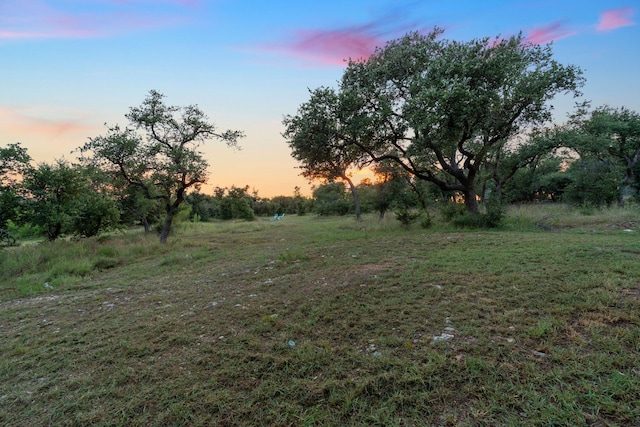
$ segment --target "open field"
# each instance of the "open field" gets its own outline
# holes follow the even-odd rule
[[[0,426],[93,425],[101,426],[204,425],[344,426],[349,425],[409,426],[546,425],[640,426],[640,214],[636,211],[614,211],[591,215],[545,206],[512,210],[504,230],[456,230],[443,227],[402,229],[395,220],[301,217],[287,216],[284,220],[183,225],[165,246],[140,233],[0,250]]]

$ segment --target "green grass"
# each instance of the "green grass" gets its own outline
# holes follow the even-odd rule
[[[629,210],[600,211],[587,216],[546,206],[510,211],[504,230],[455,230],[439,225],[432,229],[404,229],[393,218],[385,221],[290,216],[279,222],[185,224],[162,246],[155,237],[136,234],[11,248],[0,252],[0,425],[214,425],[379,426],[448,425],[453,426],[640,425],[640,228],[639,214]]]

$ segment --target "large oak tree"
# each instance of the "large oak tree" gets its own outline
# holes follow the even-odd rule
[[[389,43],[365,60],[350,61],[340,84],[341,107],[340,118],[345,134],[358,137],[347,139],[374,161],[392,160],[416,177],[436,184],[441,190],[462,194],[468,212],[478,212],[477,179],[488,160],[497,158],[496,153],[503,149],[513,136],[551,120],[552,107],[549,102],[558,94],[577,94],[583,82],[581,70],[577,66],[563,65],[552,59],[552,47],[528,44],[521,35],[505,38],[485,38],[462,42],[441,38],[443,31],[437,28],[428,34],[412,33]]]

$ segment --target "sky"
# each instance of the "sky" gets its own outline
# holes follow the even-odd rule
[[[613,0],[447,0],[400,1],[386,0],[326,0],[315,2],[281,0],[0,0],[0,146],[21,142],[36,163],[76,159],[72,152],[92,137],[106,134],[106,125],[127,125],[125,115],[131,107],[140,106],[151,89],[164,93],[166,104],[178,106],[198,105],[221,132],[228,129],[245,131],[246,137],[240,141],[241,151],[228,148],[224,143],[213,140],[201,148],[210,164],[209,184],[202,190],[210,195],[212,187],[248,186],[262,197],[293,194],[296,185],[309,195],[311,186],[302,176],[282,134],[282,119],[309,99],[309,89],[325,86],[336,86],[344,71],[347,58],[367,58],[375,48],[412,31],[428,31],[435,26],[445,29],[444,38],[465,41],[485,37],[507,37],[521,32],[533,44],[553,43],[554,60],[582,67],[586,80],[581,100],[590,100],[594,106],[626,107],[640,113],[640,25],[640,0]],[[556,122],[563,123],[577,100],[567,97],[554,100]]]

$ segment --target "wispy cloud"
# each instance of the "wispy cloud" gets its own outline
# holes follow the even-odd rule
[[[0,5],[0,40],[15,40],[61,38],[82,38],[101,37],[173,25],[184,22],[184,14],[168,13],[166,7],[170,7],[174,13],[176,8],[184,10],[199,3],[199,0],[159,0],[165,4],[165,9],[157,7],[150,8],[152,2],[143,0],[95,0],[68,2],[73,7],[65,10],[50,0],[24,0]]]
[[[624,7],[624,8],[605,10],[600,13],[600,19],[596,27],[597,31],[611,31],[622,27],[635,25],[635,22],[631,19],[634,13],[633,9],[630,7]]]
[[[60,114],[58,109],[37,107],[0,107],[0,132],[4,135],[10,135],[16,138],[29,138],[33,136],[48,136],[54,138],[58,138],[64,136],[81,132],[86,133],[93,130],[92,126],[86,124],[82,118],[76,117],[56,117],[51,114]],[[65,115],[73,116],[75,114],[67,112]]]
[[[297,29],[290,32],[286,37],[287,42],[259,46],[259,50],[282,53],[297,59],[327,65],[344,65],[348,59],[366,59],[373,53],[376,47],[383,47],[388,40],[398,37],[411,30],[420,30],[424,28],[414,23],[400,22],[398,15],[394,14],[365,24],[325,29],[320,28],[312,29]]]
[[[367,25],[360,27],[347,28],[328,30],[313,29],[305,30],[298,30],[294,33],[290,44],[282,46],[283,50],[295,57],[313,60],[330,65],[341,65],[349,58],[360,59],[369,57],[376,47],[384,45],[384,40],[375,34],[371,25]]]
[[[557,40],[577,34],[576,33],[565,28],[564,23],[557,21],[546,26],[533,29],[528,31],[528,34],[525,39],[526,42],[539,45],[542,44],[546,44],[556,40]]]

